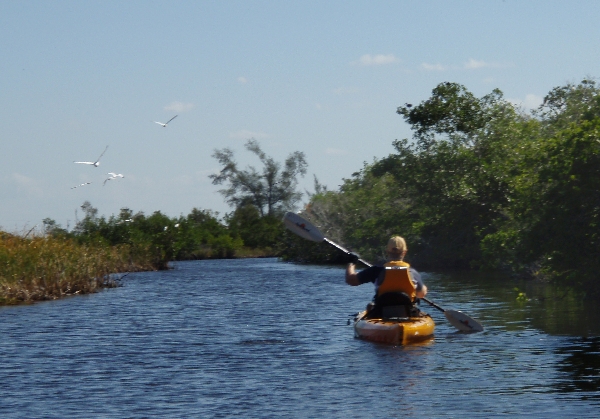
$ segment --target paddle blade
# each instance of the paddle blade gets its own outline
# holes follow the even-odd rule
[[[472,318],[465,314],[459,311],[451,310],[445,310],[444,314],[448,321],[455,327],[461,331],[468,332],[480,332],[484,330],[482,325],[478,322]]]
[[[291,231],[303,238],[313,241],[318,242],[322,242],[325,238],[322,234],[316,227],[296,213],[291,212],[287,212],[285,215],[283,220],[286,227]]]

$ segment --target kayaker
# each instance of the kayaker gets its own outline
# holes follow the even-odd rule
[[[386,267],[394,266],[405,267],[409,269],[409,276],[414,286],[414,296],[417,298],[422,298],[426,296],[427,292],[427,286],[422,282],[420,274],[407,263],[403,261],[407,251],[405,239],[399,236],[395,236],[390,238],[386,247],[387,260],[384,264],[371,266],[357,273],[355,270],[355,262],[359,259],[358,255],[352,253],[350,257],[351,261],[347,266],[345,278],[348,285],[355,286],[370,282],[375,283],[375,292],[377,297],[379,286],[384,282]]]

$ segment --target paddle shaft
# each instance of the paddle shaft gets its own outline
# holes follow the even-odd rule
[[[447,311],[446,310],[435,303],[429,300],[425,297],[421,297],[422,301],[423,300],[435,308],[443,312]]]
[[[346,249],[327,238],[323,238],[323,241],[335,247],[343,252],[348,255],[352,252]],[[368,267],[370,267],[373,265],[368,262],[360,258],[357,261],[362,263],[363,264]]]

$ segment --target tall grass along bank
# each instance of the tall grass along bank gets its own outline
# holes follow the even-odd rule
[[[86,244],[78,244],[72,239],[57,237],[41,237],[25,238],[0,231],[0,305],[15,304],[55,299],[70,295],[96,292],[102,288],[116,286],[116,282],[109,277],[112,273],[156,269],[151,262],[150,252],[144,252],[142,248],[134,251],[127,245],[113,246]]]

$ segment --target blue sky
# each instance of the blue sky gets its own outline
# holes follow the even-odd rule
[[[225,147],[232,148],[241,167],[260,164],[244,148],[245,140],[255,137],[269,156],[282,161],[293,151],[305,152],[309,168],[300,188],[313,191],[313,175],[332,190],[366,163],[393,153],[393,140],[412,137],[409,127],[395,111],[398,106],[427,99],[438,82],[458,82],[479,97],[499,88],[508,99],[529,108],[537,106],[553,87],[600,75],[600,1],[489,0],[485,1],[168,1],[0,1],[0,109],[2,121],[0,163],[0,227],[7,231],[24,232],[48,217],[71,229],[86,199],[107,218],[124,207],[149,214],[159,210],[169,216],[187,215],[194,207],[224,213],[231,211],[207,176],[220,170],[212,152]],[[75,160],[95,160],[108,145],[99,167],[75,164]],[[124,174],[124,178],[102,184],[109,171]],[[178,115],[165,129],[152,121],[165,121]],[[70,189],[86,181],[92,184]]]

